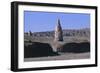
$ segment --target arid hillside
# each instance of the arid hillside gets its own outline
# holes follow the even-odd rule
[[[65,37],[70,36],[80,36],[89,37],[90,35],[90,29],[89,28],[86,28],[82,29],[63,29],[63,37],[64,37],[67,36]],[[54,31],[48,31],[44,32],[31,32],[31,36],[36,37],[54,37]],[[25,32],[24,35],[26,36],[30,33],[27,32]]]

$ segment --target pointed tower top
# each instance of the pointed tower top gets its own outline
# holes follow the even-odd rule
[[[57,24],[58,26],[62,26],[60,24],[60,19],[58,19]]]
[[[56,26],[59,31],[59,29],[62,30],[61,26],[60,19],[57,20],[57,25]]]

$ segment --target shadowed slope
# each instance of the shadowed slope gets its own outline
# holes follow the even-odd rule
[[[83,42],[81,43],[68,43],[62,46],[64,47],[59,51],[64,52],[68,52],[75,53],[79,53],[90,52],[90,43],[88,42]]]
[[[53,52],[53,51],[50,45],[46,43],[32,42],[31,43],[31,44],[26,46],[25,44],[24,47],[24,58],[38,57],[50,56],[57,55],[59,55],[57,53]]]

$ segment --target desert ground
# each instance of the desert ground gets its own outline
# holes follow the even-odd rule
[[[71,53],[65,53],[61,55],[57,56],[50,56],[44,57],[30,58],[25,58],[24,60],[25,62],[36,61],[46,61],[59,60],[68,60],[81,59],[86,59],[90,58],[90,53],[88,52],[86,53],[77,53],[79,54]]]
[[[59,60],[67,60],[82,59],[86,59],[90,58],[90,42],[89,37],[79,37],[81,36],[77,37],[79,36],[73,37],[74,36],[70,37],[72,36],[68,37],[63,37],[64,41],[59,43],[64,46],[63,49],[64,49],[63,51],[58,53],[57,51],[56,53],[55,47],[56,49],[56,45],[57,41],[55,44],[54,39],[53,37],[37,37],[29,36],[25,36],[24,39],[24,60],[25,62],[36,61],[44,61]]]

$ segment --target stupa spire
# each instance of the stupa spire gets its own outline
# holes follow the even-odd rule
[[[63,41],[63,34],[61,25],[60,20],[59,18],[57,21],[57,24],[55,30],[55,41]]]

